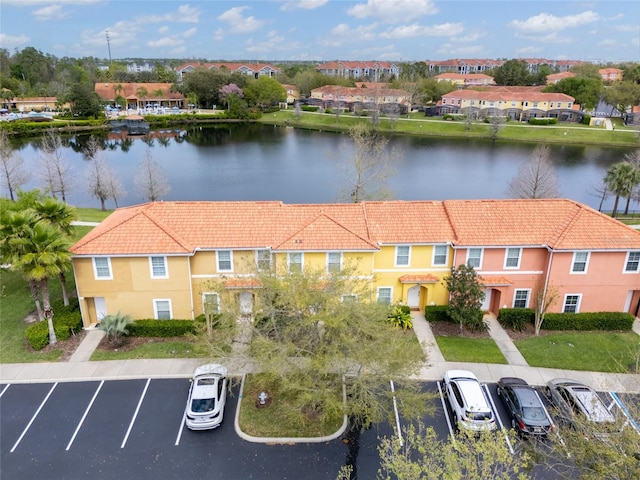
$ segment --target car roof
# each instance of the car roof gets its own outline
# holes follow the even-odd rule
[[[591,420],[600,421],[615,421],[613,414],[608,410],[596,392],[588,387],[580,385],[570,387],[570,389],[575,398],[579,401],[585,411]]]
[[[455,379],[469,410],[474,411],[486,411],[490,410],[480,384],[474,379],[463,378],[461,379]]]
[[[197,368],[194,373],[194,377],[202,375],[214,375],[227,376],[227,368],[219,364],[209,364],[203,365]]]
[[[445,372],[445,377],[446,377],[451,380],[462,379],[469,379],[476,380],[477,382],[477,378],[472,372],[464,370],[449,370]]]
[[[522,406],[541,406],[541,401],[536,392],[531,386],[525,385],[513,385],[512,389],[514,393],[518,398],[519,401]]]

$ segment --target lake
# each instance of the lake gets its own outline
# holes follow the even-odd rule
[[[164,169],[172,189],[163,200],[280,200],[286,203],[325,203],[337,201],[347,187],[339,159],[349,158],[353,150],[350,138],[346,134],[300,130],[255,124],[154,131],[154,140],[145,143],[143,137],[125,137],[112,133],[101,138],[105,149],[100,153],[119,176],[127,192],[119,201],[119,206],[138,204],[144,200],[136,192],[134,180],[135,172],[149,147],[153,159]],[[517,173],[519,167],[531,157],[535,144],[469,139],[418,138],[410,136],[393,136],[388,145],[398,153],[394,176],[388,182],[397,200],[426,200],[504,198],[509,182]],[[608,167],[634,149],[614,147],[550,145],[551,153],[562,196],[599,208],[600,199],[593,191],[593,187],[599,185]],[[87,161],[82,154],[88,136],[65,137],[63,156],[72,167],[75,177],[74,189],[66,196],[69,203],[85,207],[99,207],[100,203],[87,192],[84,180]],[[23,142],[16,153],[24,159],[27,167],[33,172],[37,169],[40,152],[37,139]],[[34,174],[25,189],[38,187]],[[612,209],[613,197],[604,203],[604,209]],[[114,208],[113,201],[108,201],[107,208]]]

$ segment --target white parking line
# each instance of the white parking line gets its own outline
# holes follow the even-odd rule
[[[10,453],[13,453],[22,439],[29,429],[32,424],[35,420],[41,410],[56,387],[58,383],[56,381],[53,385],[48,393],[32,417],[30,421],[10,451]]]
[[[151,379],[149,378],[147,381],[139,401],[130,423],[127,431],[123,440],[120,448],[124,448],[126,444],[129,435],[135,422],[136,417],[139,412],[140,408],[145,396]]]
[[[9,388],[10,384],[7,384],[2,390],[2,392],[0,392],[0,399],[2,396],[8,388]]]
[[[501,419],[489,390],[487,384],[483,384],[483,388],[484,388],[492,407],[495,416],[500,428],[503,432],[504,437],[507,444],[510,452],[512,455],[515,454],[514,450],[508,437],[505,432],[505,429]]]
[[[96,398],[104,383],[104,380],[100,382],[100,383],[90,402],[87,407],[74,432],[68,444],[65,449],[67,451],[69,450],[78,433]]]
[[[187,409],[185,406],[185,408],[180,425],[180,428],[174,445],[178,447],[181,438],[182,432],[183,432],[186,420]]]
[[[393,405],[396,423],[397,432],[399,439],[400,446],[404,445],[403,444],[403,441],[400,423],[399,416],[398,408],[397,407],[397,403],[395,395],[393,395]],[[390,384],[391,392],[395,393],[394,384],[392,380],[390,380]]]
[[[452,442],[455,446],[456,439],[455,438],[455,433],[451,422],[449,417],[448,410],[446,405],[442,388],[440,381],[437,381],[437,384],[443,409],[447,423],[449,429]]]

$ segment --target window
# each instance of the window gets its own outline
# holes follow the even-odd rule
[[[270,250],[265,249],[261,250],[256,250],[256,262],[258,270],[263,271],[271,269],[271,254]]]
[[[300,252],[292,252],[288,254],[288,266],[289,272],[302,272],[303,254]]]
[[[475,268],[480,268],[481,264],[482,254],[482,248],[469,248],[467,254],[467,264]]]
[[[534,102],[533,103],[533,107],[536,108],[538,107],[538,102],[536,101]]]
[[[396,246],[396,255],[395,266],[409,266],[410,246]]]
[[[448,246],[446,245],[434,245],[433,265],[447,265],[447,260]]]
[[[589,257],[589,252],[574,252],[571,273],[586,273],[587,269],[587,265]]]
[[[342,263],[342,252],[327,252],[327,272],[340,272]]]
[[[571,108],[572,106],[572,102],[568,102],[567,104],[567,108]]]
[[[580,300],[580,295],[573,294],[569,294],[565,296],[563,307],[563,313],[578,313]]]
[[[218,251],[216,252],[218,268],[218,271],[232,271],[232,253],[228,249],[224,251]]]
[[[392,298],[392,288],[390,287],[379,287],[378,289],[377,300],[378,303],[387,304],[391,304]]]
[[[109,257],[94,257],[93,260],[95,278],[98,280],[105,279],[112,279],[111,266]]]
[[[640,272],[640,251],[632,251],[628,253],[625,266],[624,273],[636,273]]]
[[[442,99],[442,104],[445,105],[446,105],[447,101],[447,99],[445,98]]]
[[[505,261],[505,268],[519,268],[521,251],[521,248],[507,248],[506,256]]]
[[[513,308],[528,308],[528,305],[530,290],[526,289],[519,289],[515,291],[513,304]]]
[[[153,300],[154,304],[154,319],[166,320],[172,318],[171,307],[171,300]]]
[[[212,293],[203,293],[202,295],[203,305],[203,309],[204,313],[209,313],[216,314],[220,313],[219,297],[218,293],[210,292]]]
[[[159,256],[157,257],[150,257],[150,261],[151,275],[152,278],[168,278],[167,268],[166,261],[166,257]]]
[[[357,295],[355,294],[344,294],[346,295],[342,295],[341,300],[344,303],[356,303],[357,301]]]

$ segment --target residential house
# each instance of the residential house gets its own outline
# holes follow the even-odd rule
[[[470,74],[448,73],[443,73],[435,76],[434,79],[439,82],[446,81],[452,83],[460,88],[465,87],[496,85],[493,77],[483,74],[474,73]]]
[[[622,80],[623,72],[621,69],[615,68],[603,68],[598,71],[602,78],[606,82],[614,82],[620,80]]]
[[[258,63],[227,62],[207,63],[188,63],[175,68],[178,76],[178,82],[182,82],[184,74],[191,72],[199,68],[214,70],[225,70],[232,73],[236,72],[250,76],[256,79],[262,76],[274,77],[281,72],[281,69],[270,64]]]
[[[360,87],[344,87],[337,85],[328,85],[311,90],[310,103],[327,108],[343,108],[352,111],[378,109],[384,113],[395,113],[404,114],[411,109],[411,94],[405,90],[389,88],[386,84],[374,83],[362,83]]]
[[[470,113],[477,118],[492,116],[504,116],[515,120],[524,121],[535,117],[556,118],[560,121],[570,121],[577,122],[582,120],[583,116],[579,105],[575,104],[575,99],[568,95],[560,93],[545,93],[541,91],[542,87],[509,87],[498,86],[485,88],[481,91],[471,89],[459,90],[445,94],[437,104],[436,113],[440,115],[448,114],[466,114]]]
[[[289,105],[293,105],[296,101],[300,99],[300,91],[298,87],[294,85],[288,84],[282,84],[282,87],[285,88],[287,97],[285,102]]]
[[[474,266],[482,280],[486,295],[484,308],[495,313],[502,307],[532,307],[536,290],[554,287],[560,298],[549,310],[557,312],[623,311],[637,314],[640,303],[640,232],[584,205],[565,199],[521,200],[372,201],[353,204],[286,204],[279,202],[156,202],[118,209],[72,247],[74,273],[84,325],[89,326],[107,314],[119,312],[140,318],[193,318],[203,313],[204,303],[236,308],[248,316],[256,311],[254,292],[261,286],[255,275],[259,269],[298,271],[321,269],[331,272],[343,270],[345,265],[354,265],[354,274],[369,286],[368,297],[358,300],[405,304],[417,310],[429,305],[447,305],[448,295],[444,280],[455,266],[465,263]],[[234,305],[219,305],[224,300]]]
[[[185,98],[183,94],[172,91],[173,83],[112,83],[100,82],[95,84],[95,90],[102,102],[115,105],[117,96],[125,99],[127,105],[121,105],[121,107],[135,110],[143,109],[149,104],[157,104],[158,106],[168,108],[176,106],[182,109],[185,105]]]
[[[425,61],[428,71],[434,73],[443,73],[448,72],[464,74],[484,72],[503,65],[505,61],[504,59],[449,59],[441,61]],[[564,72],[568,71],[574,66],[579,65],[586,62],[575,60],[555,60],[540,58],[522,58],[517,60],[524,61],[527,65],[529,72],[533,74],[537,73],[542,65],[546,65],[559,72]]]
[[[556,73],[548,75],[547,74],[546,81],[547,85],[550,85],[555,84],[564,79],[569,78],[575,77],[575,74],[572,72],[559,72],[561,73]]]
[[[400,68],[396,64],[385,61],[333,61],[316,66],[316,70],[325,75],[337,77],[357,79],[368,79],[375,82],[382,80],[389,80],[393,77],[397,77],[400,73]]]

